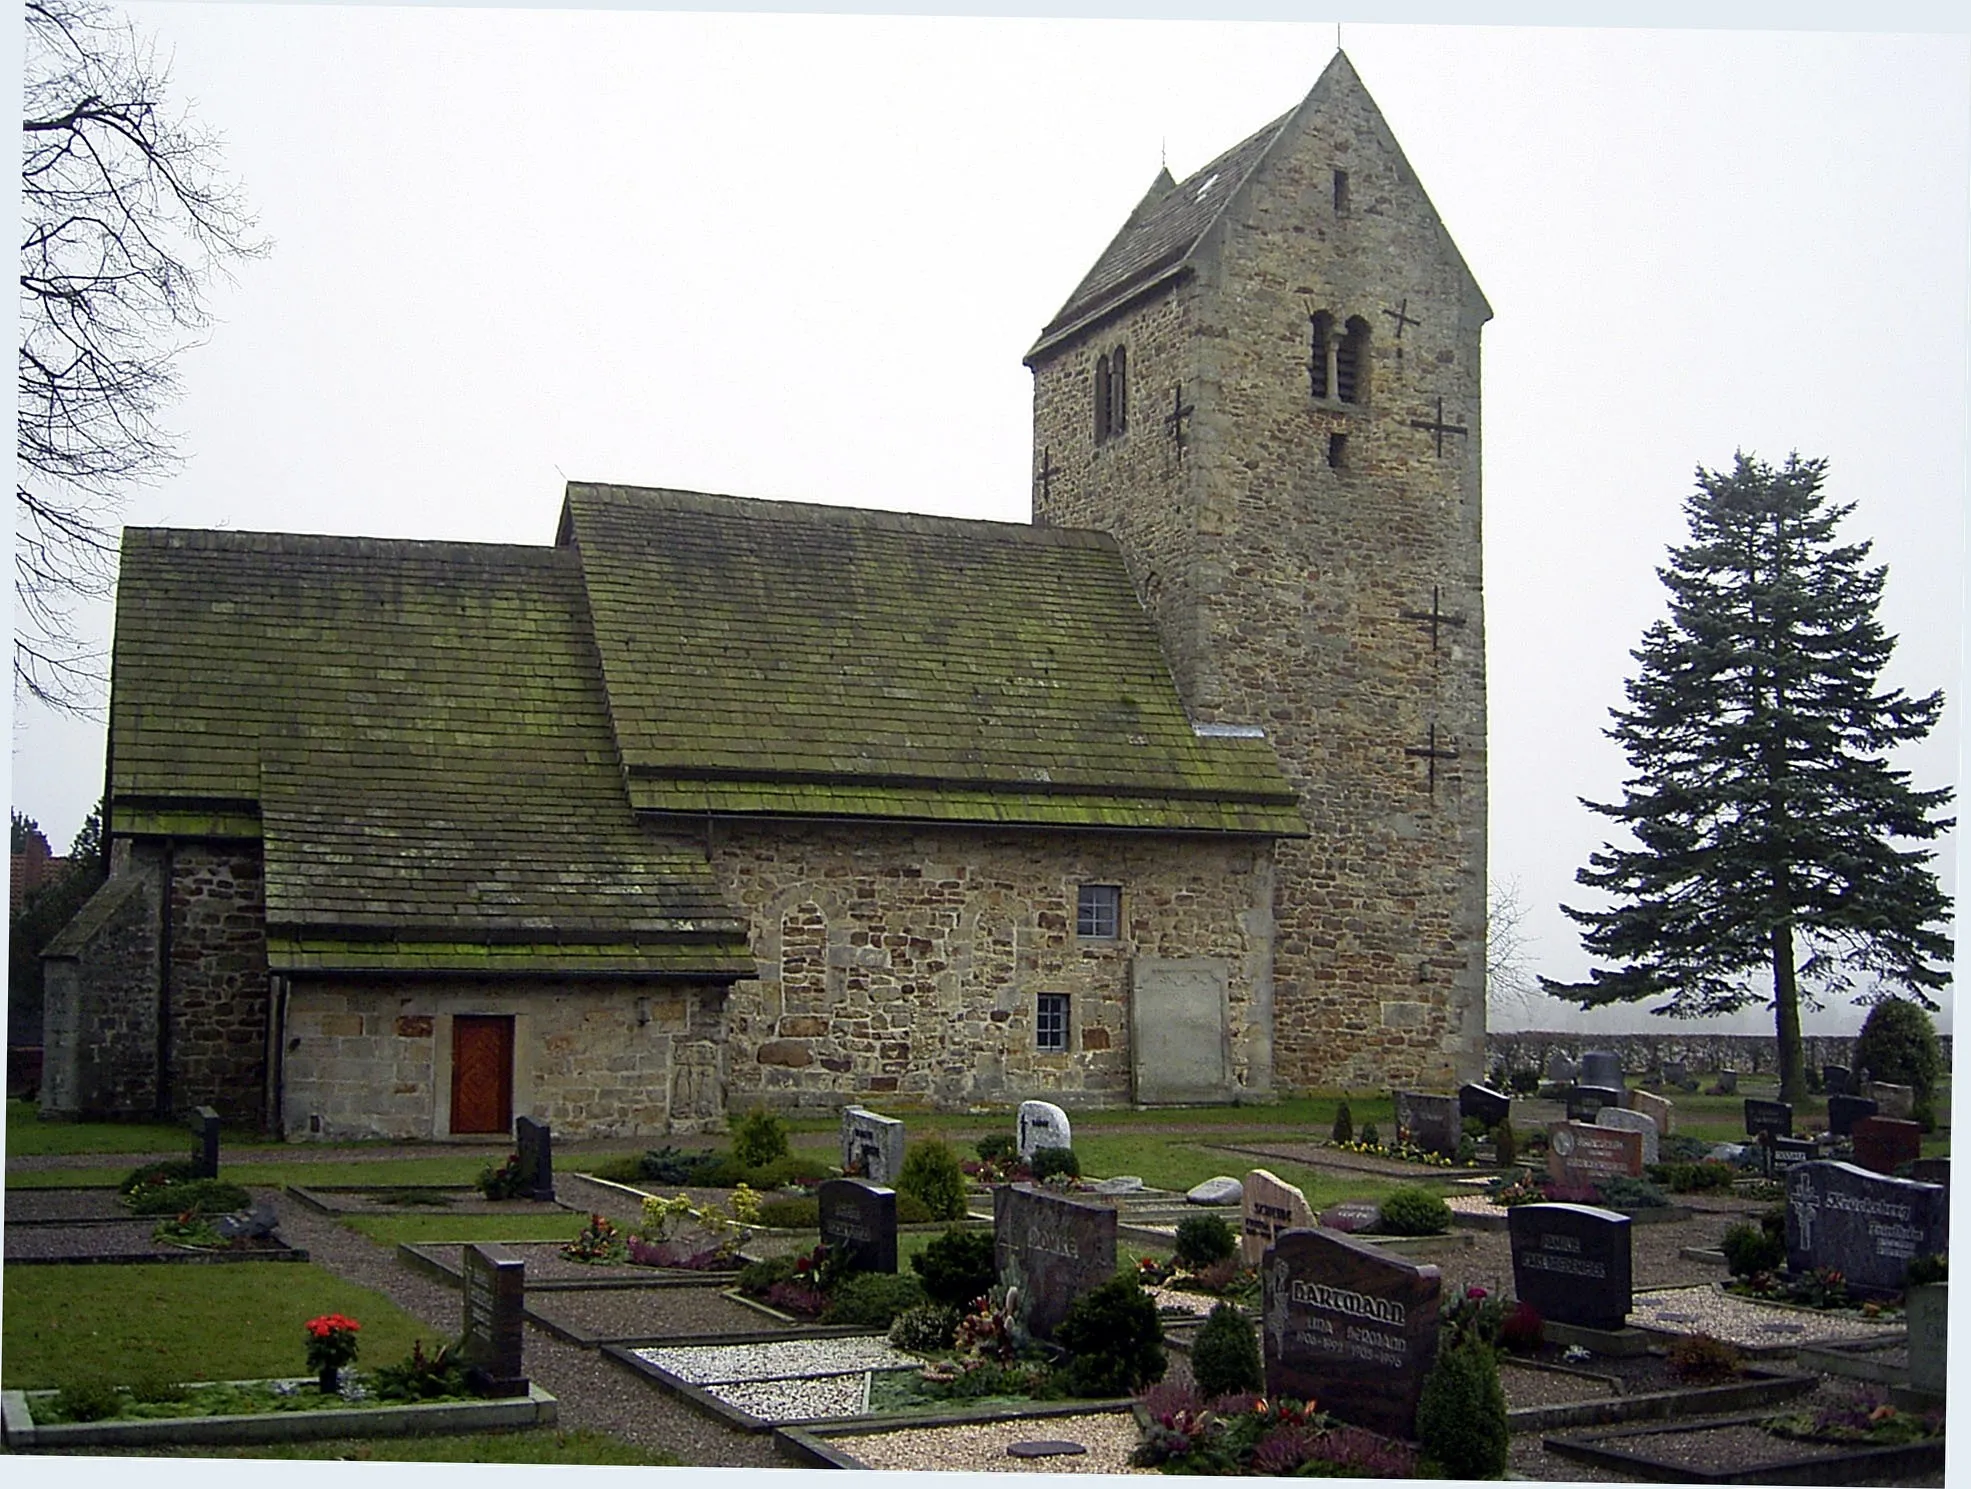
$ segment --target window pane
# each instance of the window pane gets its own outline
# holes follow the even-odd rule
[[[1082,885],[1079,892],[1077,922],[1077,935],[1084,938],[1115,939],[1119,933],[1119,886],[1107,885]]]
[[[1036,1046],[1043,1050],[1065,1050],[1069,1048],[1068,1029],[1068,996],[1063,994],[1040,994],[1037,999],[1036,1020]]]

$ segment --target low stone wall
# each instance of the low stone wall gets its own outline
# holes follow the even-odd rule
[[[1683,1061],[1694,1075],[1725,1069],[1754,1074],[1775,1074],[1779,1065],[1776,1036],[1694,1032],[1667,1034],[1588,1034],[1542,1031],[1488,1033],[1486,1063],[1488,1072],[1503,1061],[1510,1070],[1532,1068],[1543,1072],[1550,1054],[1557,1051],[1577,1061],[1584,1050],[1606,1050],[1619,1056],[1624,1072],[1639,1075],[1658,1069],[1664,1060]],[[1826,1064],[1852,1065],[1855,1036],[1803,1036],[1806,1065],[1815,1069]],[[1939,1036],[1947,1067],[1951,1056],[1951,1035]]]

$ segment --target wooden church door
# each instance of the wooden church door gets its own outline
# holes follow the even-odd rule
[[[504,1134],[511,1126],[514,1020],[512,1016],[457,1015],[453,1020],[453,1047],[450,1131],[454,1134]]]

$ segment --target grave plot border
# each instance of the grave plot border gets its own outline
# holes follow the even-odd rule
[[[1802,1314],[1820,1318],[1845,1319],[1858,1322],[1864,1321],[1860,1306],[1846,1309],[1821,1309],[1802,1304],[1787,1302],[1782,1300],[1758,1298],[1730,1291],[1730,1282],[1734,1280],[1712,1280],[1708,1285],[1716,1292],[1752,1307]],[[1885,1328],[1895,1327],[1896,1320],[1878,1326]],[[1683,1284],[1687,1286],[1704,1284]]]
[[[1628,1217],[1633,1225],[1679,1223],[1693,1219],[1696,1212],[1688,1206],[1672,1205],[1629,1209],[1606,1206],[1597,1206]],[[1480,1231],[1504,1231],[1509,1229],[1510,1208],[1497,1209],[1495,1213],[1461,1210],[1453,1207],[1451,1211],[1453,1228]]]
[[[1940,1437],[1928,1442],[1799,1456],[1753,1467],[1711,1472],[1653,1458],[1645,1451],[1608,1446],[1611,1440],[1629,1441],[1654,1436],[1736,1426],[1757,1426],[1768,1417],[1762,1412],[1620,1428],[1594,1436],[1548,1436],[1541,1439],[1545,1448],[1562,1456],[1656,1482],[1809,1485],[1848,1485],[1863,1477],[1873,1479],[1925,1472],[1944,1467],[1945,1438]]]
[[[1825,1374],[1877,1384],[1906,1386],[1911,1382],[1909,1365],[1896,1366],[1884,1364],[1868,1358],[1877,1352],[1897,1348],[1907,1349],[1907,1334],[1882,1339],[1806,1345],[1799,1348],[1797,1359],[1800,1366]]]
[[[335,1203],[335,1196],[342,1195],[360,1197],[377,1194],[417,1192],[453,1196],[467,1196],[485,1200],[474,1184],[284,1185],[281,1191],[315,1213],[338,1218],[359,1215],[400,1213],[397,1206],[384,1211],[359,1210]],[[468,1212],[483,1214],[525,1214],[534,1209],[555,1210],[571,1214],[588,1214],[589,1208],[570,1204],[560,1199],[546,1200],[516,1198],[509,1201],[485,1201],[515,1205],[513,1210]],[[401,1212],[415,1213],[415,1207],[406,1206]]]
[[[1749,1367],[1744,1374],[1749,1378],[1717,1386],[1660,1390],[1577,1402],[1509,1409],[1508,1418],[1511,1432],[1542,1431],[1578,1426],[1596,1426],[1674,1418],[1697,1417],[1769,1407],[1810,1392],[1820,1383],[1814,1374]],[[1524,1369],[1527,1362],[1514,1362]]]
[[[1739,1303],[1780,1312],[1803,1314],[1814,1317],[1848,1319],[1850,1315],[1796,1305],[1748,1298],[1729,1292],[1726,1283],[1714,1280],[1708,1283],[1674,1284],[1666,1286],[1634,1289],[1635,1296],[1694,1288],[1708,1288]],[[1783,1339],[1767,1343],[1747,1343],[1734,1341],[1734,1346],[1746,1357],[1753,1360],[1795,1357],[1801,1350],[1825,1347],[1817,1342],[1802,1343]],[[1632,1310],[1626,1329],[1654,1341],[1674,1341],[1685,1336],[1680,1330],[1653,1325],[1638,1317]],[[1885,1344],[1906,1339],[1906,1331],[1884,1335],[1879,1342]]]
[[[52,1398],[56,1391],[0,1392],[0,1428],[9,1447],[19,1451],[157,1446],[168,1444],[241,1445],[347,1437],[357,1438],[450,1434],[552,1425],[557,1419],[557,1399],[535,1383],[525,1397],[335,1409],[35,1425],[30,1407],[34,1398]],[[313,1390],[316,1382],[311,1377],[294,1383]]]
[[[1108,1415],[1134,1411],[1131,1400],[1095,1400],[1036,1403],[1030,1412],[988,1407],[922,1416],[874,1415],[857,1418],[836,1418],[809,1425],[775,1427],[774,1442],[784,1456],[805,1467],[868,1471],[870,1467],[845,1450],[832,1447],[828,1439],[877,1433],[1012,1421],[1042,1421],[1071,1416]]]
[[[5,1267],[53,1266],[181,1264],[223,1264],[243,1262],[308,1262],[308,1250],[282,1243],[272,1246],[239,1250],[194,1248],[154,1242],[152,1251],[125,1255],[23,1256],[4,1254]],[[112,1217],[8,1222],[8,1228],[32,1228],[37,1235],[46,1235],[66,1227],[77,1228],[116,1225],[139,1226],[147,1221],[154,1228],[169,1216],[139,1216],[126,1213]],[[76,1186],[108,1193],[116,1192],[112,1186]]]
[[[739,1274],[739,1268],[725,1269],[648,1268],[602,1264],[595,1267],[596,1277],[537,1279],[529,1276],[526,1286],[529,1293],[635,1290],[674,1287],[730,1287]],[[475,1242],[398,1243],[397,1258],[415,1271],[452,1286],[462,1286],[463,1262],[448,1260],[444,1253],[457,1251]],[[553,1243],[499,1242],[504,1245]]]

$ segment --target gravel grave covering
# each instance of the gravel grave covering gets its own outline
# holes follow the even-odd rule
[[[860,1416],[867,1411],[870,1384],[868,1372],[834,1376],[721,1382],[705,1386],[707,1393],[767,1422],[790,1422],[830,1417]]]
[[[831,1435],[826,1441],[874,1469],[897,1471],[922,1470],[1116,1474],[1156,1472],[1132,1467],[1128,1460],[1139,1439],[1133,1416],[1125,1411],[1082,1415],[906,1429],[879,1433]],[[1021,1459],[1008,1455],[1010,1445],[1039,1438],[1073,1441],[1089,1449],[1084,1455]]]
[[[790,1326],[730,1299],[714,1288],[681,1287],[657,1289],[559,1290],[529,1294],[527,1306],[531,1314],[589,1338],[626,1340],[698,1334],[743,1333]]]
[[[152,1233],[168,1216],[153,1216],[130,1219],[7,1227],[0,1240],[6,1259],[16,1262],[51,1261],[172,1261],[196,1254],[203,1248],[190,1248],[152,1241]],[[225,1254],[228,1258],[278,1260],[289,1248],[284,1241],[254,1238],[237,1247],[211,1249],[209,1255]]]
[[[48,1221],[110,1220],[131,1218],[129,1212],[114,1189],[28,1189],[16,1188],[6,1195],[6,1221],[8,1226]]]
[[[1804,1310],[1773,1307],[1719,1292],[1708,1285],[1636,1292],[1629,1317],[1632,1325],[1685,1334],[1706,1333],[1730,1343],[1753,1348],[1881,1338],[1904,1332],[1903,1322],[1880,1323],[1837,1313],[1817,1314]]]
[[[1159,1286],[1143,1289],[1154,1300],[1160,1309],[1168,1308],[1181,1310],[1199,1317],[1208,1316],[1217,1303],[1225,1300],[1208,1294],[1165,1286]]]
[[[1610,1398],[1616,1394],[1614,1383],[1560,1372],[1517,1366],[1508,1361],[1501,1364],[1500,1375],[1509,1409],[1567,1404],[1584,1401]]]
[[[918,1369],[924,1361],[894,1348],[881,1336],[778,1340],[751,1344],[647,1347],[634,1350],[635,1355],[692,1384],[744,1381],[782,1380],[885,1369]]]

